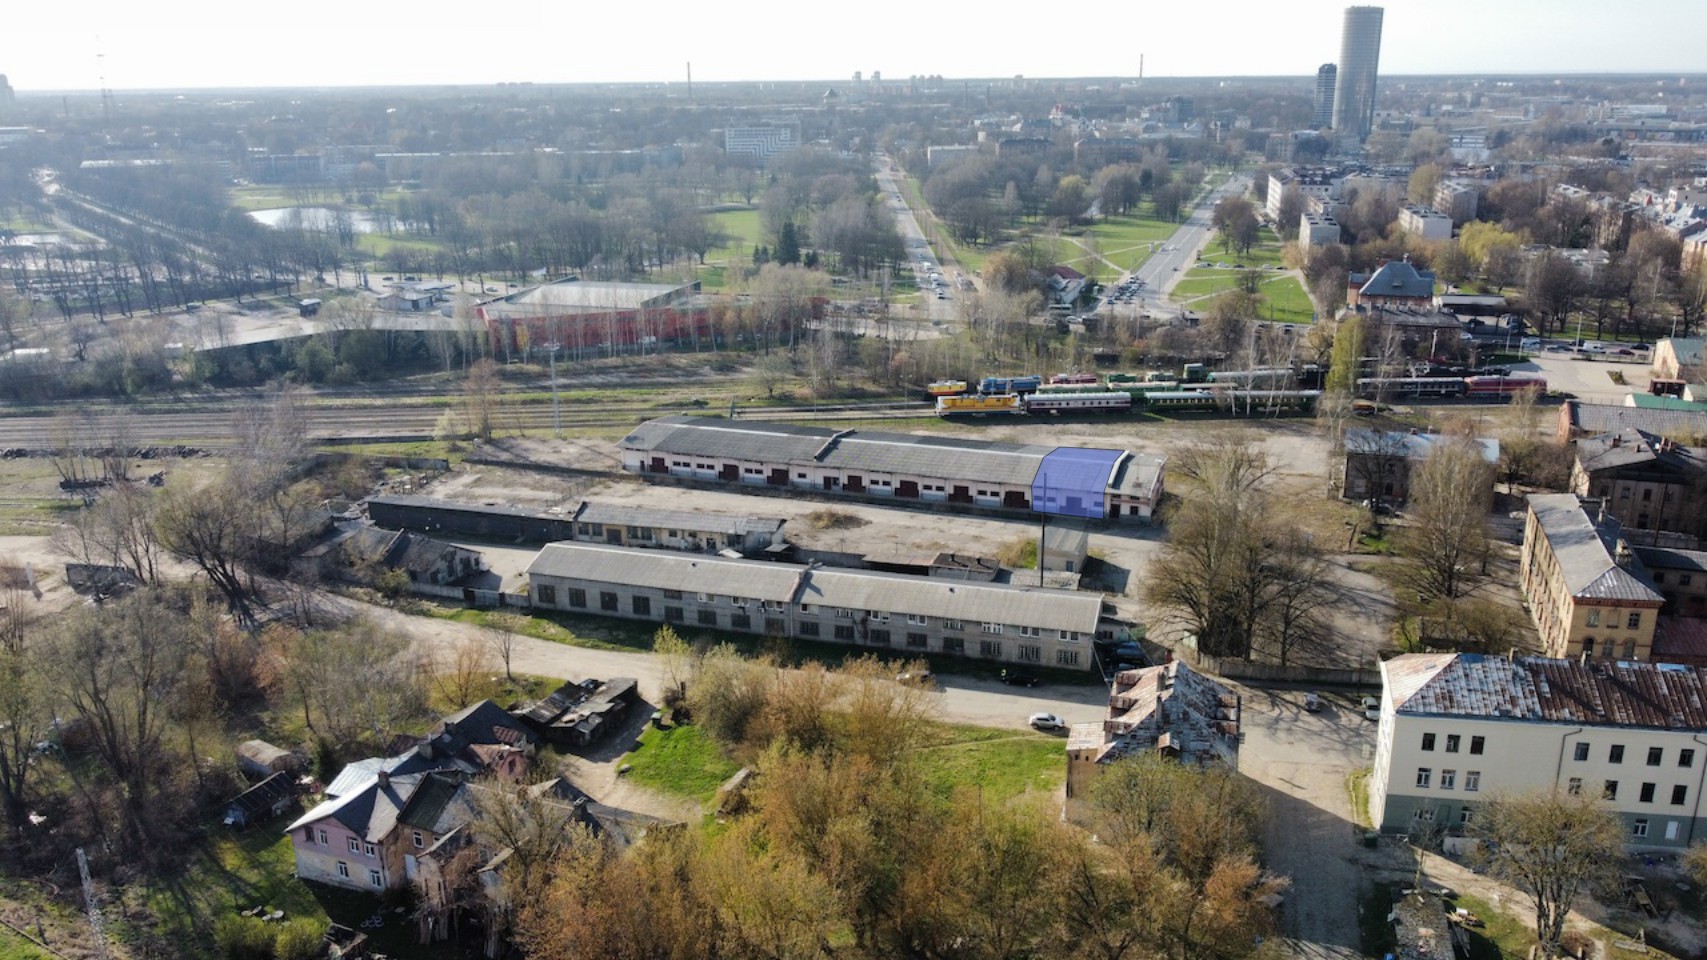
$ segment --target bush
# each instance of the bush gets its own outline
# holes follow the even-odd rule
[[[297,919],[289,922],[279,931],[274,944],[274,950],[277,960],[317,960],[324,952],[324,935],[320,924],[310,919]]]
[[[230,915],[221,918],[215,925],[215,941],[220,956],[228,960],[272,960],[275,956],[274,934],[265,922],[255,917],[238,915]]]

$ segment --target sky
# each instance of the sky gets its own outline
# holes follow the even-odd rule
[[[695,81],[847,80],[856,70],[895,79],[917,74],[970,77],[1136,76],[1141,52],[1146,76],[1304,76],[1337,59],[1344,0],[1219,0],[1209,3],[1127,0],[1085,0],[1059,8],[1004,0],[924,4],[889,0],[842,4],[748,0],[727,4],[682,0],[644,2],[505,0],[453,5],[443,0],[298,0],[267,5],[214,0],[80,0],[67,6],[35,0],[11,0],[0,20],[0,70],[18,92],[111,89],[206,88],[679,81],[691,61]],[[1458,74],[1707,73],[1707,3],[1702,0],[1389,0],[1385,15],[1380,68],[1383,74]]]

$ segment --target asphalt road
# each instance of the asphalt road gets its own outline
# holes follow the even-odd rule
[[[954,282],[959,265],[945,270],[945,264],[939,261],[905,196],[901,191],[899,178],[890,172],[888,158],[879,156],[874,162],[875,175],[893,213],[908,254],[907,261],[915,269],[922,259],[943,275],[951,299],[938,299],[934,293],[927,292],[919,294],[924,314],[933,321],[940,320],[946,324],[955,318],[954,297],[961,295]],[[928,286],[924,273],[919,274],[921,287]]]
[[[1199,253],[1208,242],[1213,232],[1211,221],[1215,205],[1227,195],[1243,195],[1250,187],[1248,176],[1234,174],[1220,187],[1208,192],[1176,230],[1139,268],[1133,275],[1143,282],[1144,299],[1138,305],[1155,310],[1176,311],[1182,309],[1166,303],[1166,298],[1174,286],[1199,259]]]

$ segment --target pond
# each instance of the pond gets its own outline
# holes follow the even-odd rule
[[[376,228],[373,218],[368,213],[352,210],[341,211],[330,207],[289,207],[253,210],[249,215],[258,222],[270,227],[297,227],[313,230],[333,230],[336,215],[343,214],[349,216],[351,226],[356,233],[372,233]]]

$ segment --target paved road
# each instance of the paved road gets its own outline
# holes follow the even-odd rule
[[[874,160],[874,171],[887,203],[892,210],[908,254],[908,263],[916,267],[923,261],[942,274],[949,289],[950,299],[938,299],[933,293],[925,292],[919,295],[924,315],[933,321],[939,320],[946,324],[955,318],[954,298],[963,294],[954,283],[961,265],[939,261],[914,212],[907,202],[901,188],[900,178],[890,171],[888,158],[880,156]],[[925,274],[921,272],[919,277],[922,288],[926,286]]]
[[[1325,695],[1325,710],[1314,714],[1302,710],[1303,691],[1244,688],[1243,693],[1245,741],[1240,753],[1240,770],[1260,785],[1270,808],[1264,847],[1269,869],[1294,879],[1282,912],[1282,930],[1295,956],[1359,958],[1357,895],[1365,878],[1350,809],[1347,777],[1353,770],[1372,765],[1376,726],[1362,716],[1349,696]]]
[[[1247,175],[1233,174],[1218,188],[1208,191],[1172,235],[1132,274],[1143,283],[1143,297],[1138,304],[1138,308],[1171,313],[1181,312],[1183,308],[1167,303],[1167,295],[1188,270],[1198,262],[1200,252],[1210,239],[1213,232],[1211,222],[1214,206],[1226,195],[1242,195],[1249,189],[1250,181]]]

